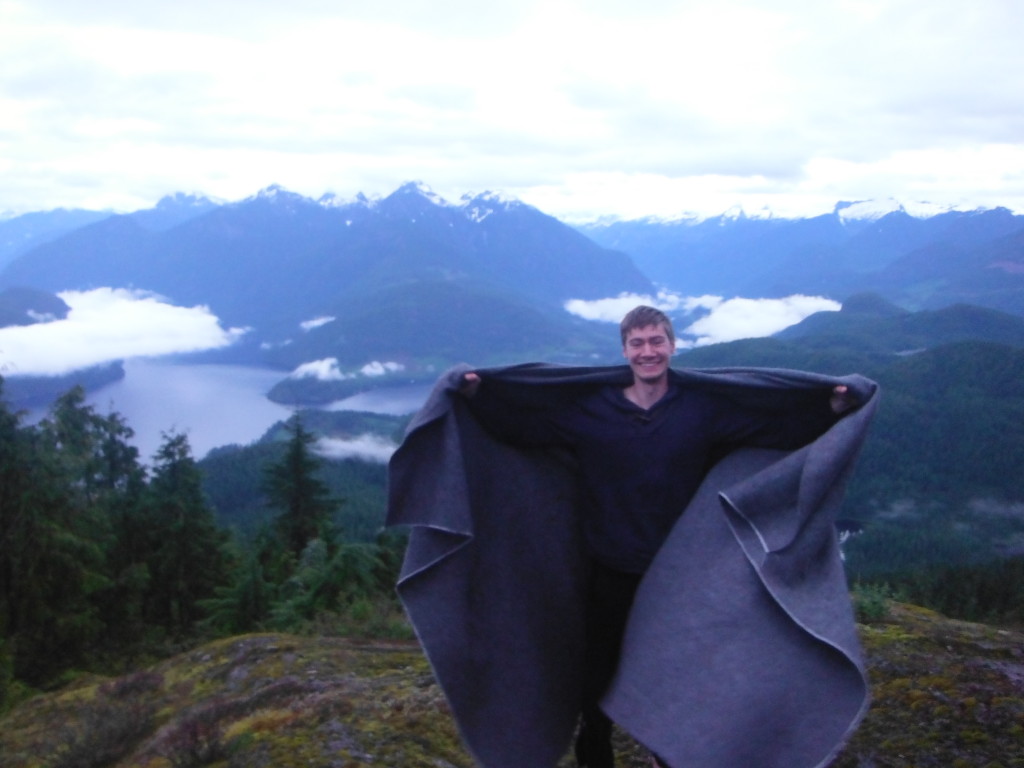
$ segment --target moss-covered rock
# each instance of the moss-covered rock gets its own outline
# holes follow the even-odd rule
[[[59,692],[38,696],[21,704],[0,721],[0,768],[189,768],[195,766],[254,768],[392,766],[406,768],[470,768],[474,763],[461,744],[448,707],[419,648],[412,642],[362,643],[336,638],[264,634],[241,636],[215,642],[117,679],[85,678]],[[873,683],[873,705],[864,723],[834,765],[840,768],[888,767],[985,768],[1024,766],[1024,633],[955,621],[915,607],[893,604],[886,620],[861,627]],[[621,731],[616,736],[620,767],[647,768],[650,758]],[[575,765],[568,754],[559,768]]]

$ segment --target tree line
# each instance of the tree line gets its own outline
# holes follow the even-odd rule
[[[405,632],[392,591],[402,543],[392,535],[373,541],[350,541],[338,523],[342,500],[334,497],[319,476],[322,461],[313,450],[316,438],[297,417],[287,424],[287,445],[264,469],[261,484],[270,515],[257,529],[242,534],[220,526],[203,487],[203,475],[184,433],[166,432],[149,468],[130,442],[134,432],[119,413],[101,415],[86,403],[81,386],[59,397],[42,420],[29,426],[5,404],[0,377],[0,709],[17,689],[56,685],[70,670],[114,671],[211,637],[264,629]]]

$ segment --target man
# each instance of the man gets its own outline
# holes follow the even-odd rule
[[[462,365],[443,375],[390,462],[388,525],[412,526],[398,589],[471,753],[486,768],[539,768],[556,765],[575,731],[578,763],[593,768],[612,765],[609,714],[673,768],[808,768],[825,764],[866,712],[867,682],[832,522],[877,400],[874,383],[857,376],[835,377],[768,369],[674,370],[668,365],[675,347],[671,321],[657,309],[638,306],[620,324],[625,366],[586,368],[531,365],[473,371]]]
[[[745,408],[716,393],[689,390],[669,374],[675,339],[671,321],[661,310],[641,305],[625,315],[620,325],[623,352],[633,377],[627,387],[603,386],[557,409],[523,412],[489,393],[485,378],[474,372],[465,373],[460,391],[476,418],[498,439],[526,448],[564,446],[575,456],[583,509],[583,530],[591,571],[586,610],[586,659],[581,724],[574,751],[580,768],[612,768],[611,722],[598,704],[616,670],[622,637],[639,582],[712,463],[726,452],[743,445],[794,450],[827,430],[855,401],[845,385],[838,385],[801,411]]]

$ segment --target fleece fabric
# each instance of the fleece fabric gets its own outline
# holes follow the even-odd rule
[[[628,625],[618,672],[601,704],[611,717],[674,768],[810,768],[827,764],[860,722],[868,705],[868,686],[834,528],[844,488],[878,403],[876,384],[858,375],[837,378],[782,369],[672,370],[678,385],[717,391],[753,407],[794,408],[838,384],[847,384],[862,404],[813,442],[792,452],[740,448],[716,464],[676,524],[641,583]],[[472,755],[485,768],[541,768],[555,765],[568,749],[579,712],[582,682],[584,602],[588,566],[581,535],[572,456],[557,449],[519,449],[497,442],[477,423],[456,390],[468,366],[458,366],[441,377],[390,463],[388,525],[409,527],[410,540],[397,588]],[[545,408],[573,400],[594,386],[629,385],[629,367],[576,368],[533,364],[480,371],[480,375],[518,408]]]

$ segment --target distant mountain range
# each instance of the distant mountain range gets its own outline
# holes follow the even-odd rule
[[[925,217],[913,216],[903,209],[867,209],[862,217],[854,214],[858,206],[840,202],[831,214],[805,219],[752,218],[742,214],[695,220],[666,221],[651,219],[582,225],[579,230],[601,245],[628,253],[647,277],[685,295],[715,294],[724,296],[775,297],[797,294],[826,295],[841,301],[854,293],[874,292],[907,309],[935,309],[955,303],[970,303],[1024,315],[1024,218],[1004,208],[972,211],[948,211]]]
[[[107,217],[42,244],[14,259],[0,275],[0,287],[27,286],[53,292],[107,286],[145,288],[184,306],[207,305],[226,325],[250,328],[246,343],[231,352],[235,357],[290,368],[317,358],[334,357],[342,364],[362,365],[372,360],[392,360],[414,367],[421,357],[437,362],[442,348],[462,357],[491,361],[508,358],[512,346],[541,355],[554,347],[588,349],[598,333],[561,309],[566,299],[596,299],[624,291],[650,293],[654,287],[626,255],[601,247],[572,228],[520,202],[487,193],[449,205],[418,184],[407,184],[383,199],[340,203],[330,196],[315,201],[273,186],[239,203],[217,205],[188,198],[168,198],[153,211]],[[319,318],[332,318],[307,334],[299,324]]]
[[[519,201],[487,192],[449,204],[419,183],[408,183],[384,198],[342,201],[329,194],[315,201],[273,185],[240,202],[224,203],[185,193],[166,197],[152,209],[123,214],[70,211],[41,212],[0,221],[0,324],[42,322],[61,315],[58,291],[113,286],[151,290],[182,306],[206,305],[228,326],[249,328],[243,342],[204,358],[271,365],[286,371],[328,360],[338,375],[287,377],[272,395],[286,402],[321,402],[361,386],[346,374],[374,361],[387,362],[405,379],[430,378],[441,368],[462,359],[484,366],[528,359],[574,362],[615,360],[614,329],[567,313],[564,302],[668,291],[679,295],[766,298],[802,293],[852,301],[842,313],[820,313],[780,336],[826,347],[828,339],[853,333],[850,318],[861,317],[858,333],[893,341],[886,354],[967,338],[1015,344],[1024,315],[1024,218],[1004,209],[912,215],[901,207],[840,203],[832,214],[806,219],[755,218],[740,213],[700,220],[603,222],[571,227]],[[927,314],[957,304],[972,305],[951,314]]]

